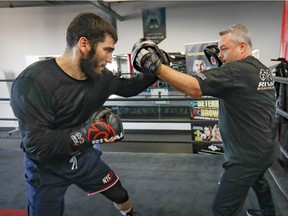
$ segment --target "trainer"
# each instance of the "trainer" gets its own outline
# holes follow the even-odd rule
[[[250,209],[246,211],[247,215],[271,216],[275,216],[275,210],[269,184],[264,176],[265,172],[272,164],[278,156],[279,148],[276,135],[275,114],[275,92],[271,73],[268,68],[252,55],[252,44],[250,35],[246,27],[240,24],[228,27],[219,33],[218,47],[209,47],[206,51],[211,62],[220,67],[199,73],[193,76],[178,72],[163,64],[163,54],[155,44],[151,41],[146,41],[142,39],[135,44],[132,50],[133,62],[134,68],[146,74],[156,74],[161,80],[165,81],[172,86],[192,97],[213,96],[219,99],[219,125],[224,147],[225,157],[224,169],[213,204],[213,216],[234,216],[238,215],[244,204],[248,191],[252,187],[256,194],[260,205],[260,210]]]

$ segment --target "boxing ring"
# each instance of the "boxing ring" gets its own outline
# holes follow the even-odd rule
[[[191,101],[200,100],[211,100],[211,97],[204,97],[200,99],[195,99],[177,92],[173,92],[168,95],[164,94],[155,94],[151,95],[150,92],[145,92],[136,97],[125,98],[114,96],[110,97],[104,105],[110,108],[121,117],[125,131],[129,131],[121,143],[142,143],[159,145],[170,144],[171,146],[176,144],[185,146],[183,152],[186,153],[193,153],[193,146],[208,143],[205,141],[196,141],[192,140],[190,135],[191,125],[199,123],[203,124],[211,122],[218,122],[215,120],[191,120],[189,107]],[[287,174],[277,166],[272,166],[269,170],[270,174],[286,199],[288,201],[288,191]],[[14,122],[15,127],[8,131],[9,135],[10,135],[18,131],[18,127],[17,120],[13,114],[9,104],[9,97],[0,97],[0,109],[3,105],[8,114],[5,114],[6,117],[1,116],[0,121]],[[129,133],[140,134],[140,131],[158,131],[161,135],[155,136],[154,140],[147,136],[144,139],[143,136],[131,136]],[[273,77],[274,81],[286,84],[288,83],[288,79],[281,77]],[[277,108],[277,113],[288,119],[288,113],[285,111]],[[280,148],[281,154],[288,159],[288,154],[281,145]],[[130,109],[138,110],[138,113],[134,114],[134,118],[129,117]],[[7,82],[12,83],[13,79],[1,79],[0,82]],[[180,139],[173,139],[172,136],[178,136]],[[214,141],[217,145],[221,141]],[[176,135],[171,132],[176,130]],[[171,136],[164,135],[166,134],[164,133],[171,134]]]

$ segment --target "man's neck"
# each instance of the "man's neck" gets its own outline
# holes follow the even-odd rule
[[[83,80],[87,79],[87,77],[82,71],[80,67],[80,62],[76,55],[73,55],[73,54],[69,52],[65,52],[63,55],[56,58],[56,61],[60,68],[68,75],[72,77],[77,80]]]

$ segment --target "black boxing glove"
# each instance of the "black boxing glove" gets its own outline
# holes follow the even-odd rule
[[[135,69],[140,72],[146,73],[155,74],[159,67],[162,63],[166,65],[171,66],[171,60],[168,54],[164,51],[159,49],[157,45],[152,41],[144,38],[139,39],[134,45],[132,49],[131,58],[132,64]]]
[[[218,55],[220,52],[220,51],[217,45],[209,45],[205,47],[204,50],[203,49],[205,55],[210,63],[214,66],[220,67],[222,65],[222,61],[219,59]]]
[[[124,137],[124,131],[122,122],[119,116],[113,113],[110,109],[106,108],[102,108],[97,111],[91,115],[81,127],[80,129],[73,132],[70,137],[73,141],[73,145],[77,147],[81,147],[83,145],[87,146],[87,141],[89,147],[95,144],[109,143],[113,143],[120,140]]]

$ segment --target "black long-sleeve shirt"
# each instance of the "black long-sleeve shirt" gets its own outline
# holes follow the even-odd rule
[[[79,80],[74,79],[65,73],[57,64],[54,58],[52,59],[37,62],[29,66],[17,77],[12,86],[11,99],[11,105],[15,115],[19,121],[19,126],[22,137],[21,148],[32,158],[38,160],[53,160],[68,157],[76,153],[80,150],[75,148],[70,137],[70,133],[81,126],[89,116],[104,104],[110,95],[114,94],[125,97],[136,96],[156,81],[156,77],[145,75],[141,78],[137,78],[127,79],[116,77],[107,69],[95,79]]]

